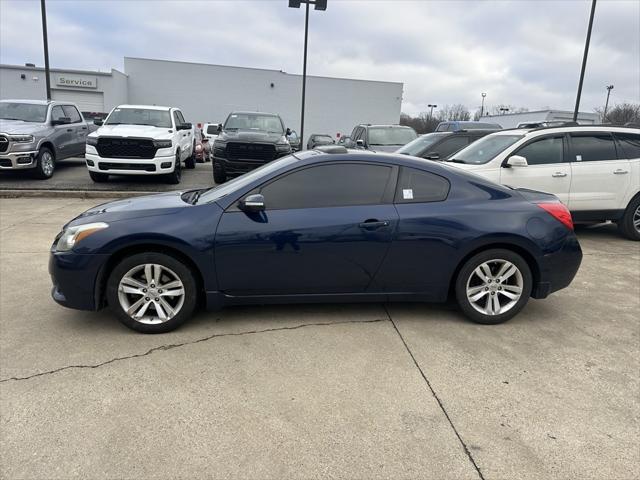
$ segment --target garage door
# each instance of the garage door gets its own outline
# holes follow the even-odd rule
[[[104,97],[103,92],[91,92],[72,90],[52,89],[52,99],[54,100],[70,102],[77,104],[81,112],[104,112]]]

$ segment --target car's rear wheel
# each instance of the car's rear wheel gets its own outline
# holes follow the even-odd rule
[[[48,179],[52,177],[55,169],[55,159],[52,151],[47,147],[42,147],[39,151],[36,160],[36,165],[33,171],[33,176],[38,179]]]
[[[227,180],[227,176],[224,167],[217,162],[214,162],[213,167],[213,172],[214,182],[217,184],[221,184],[226,182]]]
[[[626,237],[632,240],[640,241],[640,195],[631,201],[626,209],[622,219],[618,223],[619,231]]]
[[[193,143],[191,155],[185,160],[185,168],[190,169],[194,169],[196,165],[196,146],[195,142]]]
[[[527,262],[519,255],[509,250],[501,249],[492,249],[478,253],[467,261],[461,269],[456,280],[455,289],[456,296],[459,306],[468,318],[477,323],[486,324],[496,324],[504,322],[516,315],[526,304],[530,296],[532,285],[532,274]]]
[[[121,322],[130,328],[143,333],[164,333],[175,329],[192,316],[197,304],[197,285],[194,274],[189,267],[179,260],[163,253],[150,252],[132,255],[124,259],[114,268],[107,282],[107,300],[110,307],[116,314]]]
[[[89,171],[90,178],[94,181],[94,182],[99,183],[107,182],[109,178],[109,175],[104,173]]]
[[[175,158],[175,163],[173,172],[166,176],[168,183],[173,184],[179,184],[181,180],[181,167],[180,152],[178,151]]]

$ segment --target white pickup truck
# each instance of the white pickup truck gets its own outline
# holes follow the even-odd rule
[[[185,122],[182,112],[176,108],[170,107],[139,105],[121,105],[114,108],[103,122],[98,120],[94,122],[101,127],[87,136],[85,156],[88,170],[93,182],[106,182],[110,175],[161,175],[170,183],[176,184],[180,182],[182,163],[188,168],[195,168],[195,142],[194,129],[191,123]]]

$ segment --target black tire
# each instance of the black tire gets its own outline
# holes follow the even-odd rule
[[[122,323],[128,327],[139,332],[148,334],[165,333],[176,329],[192,316],[196,308],[198,300],[198,291],[196,279],[194,272],[180,260],[172,256],[156,252],[150,252],[131,255],[121,260],[115,267],[109,276],[106,287],[106,296],[108,305]],[[175,316],[161,323],[145,323],[134,319],[127,314],[120,302],[118,289],[121,280],[130,271],[138,266],[146,264],[160,265],[175,274],[183,284],[184,290],[184,301]],[[127,298],[133,301],[141,297],[134,295]],[[149,306],[147,311],[153,311],[154,307]],[[156,311],[153,315],[158,315]],[[165,299],[170,297],[162,297]]]
[[[36,158],[36,165],[32,172],[33,178],[44,180],[48,179],[52,177],[55,169],[55,157],[51,149],[47,147],[41,147]]]
[[[636,241],[640,241],[640,224],[637,228],[634,224],[634,220],[636,222],[640,221],[640,195],[637,195],[629,204],[625,210],[623,217],[618,223],[619,232],[628,239]]]
[[[195,168],[197,159],[196,158],[195,145],[195,141],[192,147],[192,151],[190,157],[185,160],[185,168],[188,169],[193,169]]]
[[[216,162],[214,162],[213,167],[213,174],[214,182],[217,184],[221,184],[226,182],[227,181],[227,177],[226,172],[223,166]]]
[[[109,179],[109,175],[104,173],[89,171],[90,178],[95,182],[98,183],[103,183],[108,181]]]
[[[526,261],[519,255],[509,250],[503,249],[491,249],[476,254],[465,263],[460,270],[456,279],[455,288],[456,299],[460,308],[467,317],[474,322],[482,324],[497,324],[505,322],[515,316],[526,304],[530,296],[533,282],[531,271]],[[522,285],[519,299],[502,314],[488,314],[477,311],[467,296],[467,283],[480,278],[475,276],[474,271],[481,265],[488,261],[491,267],[498,267],[498,264],[491,263],[492,260],[505,261],[510,262],[518,269],[520,277],[515,273],[501,285],[515,286],[515,279],[519,280]],[[495,296],[498,302],[510,302],[504,295],[512,294],[503,290],[495,277],[485,286],[486,290],[482,290],[478,293],[485,293],[484,297],[480,297],[478,307],[482,306],[483,299],[486,298],[485,305]],[[483,286],[486,284],[476,283],[476,286]],[[499,273],[492,270],[493,274]]]
[[[166,176],[167,182],[170,184],[179,184],[181,180],[181,168],[180,153],[179,150],[176,154],[175,162],[174,171]]]

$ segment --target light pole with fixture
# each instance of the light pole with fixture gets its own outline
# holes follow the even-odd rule
[[[300,8],[302,3],[306,3],[305,22],[304,51],[303,68],[302,98],[301,113],[301,120],[300,135],[301,142],[304,142],[304,127],[305,105],[306,81],[307,57],[308,34],[309,12],[309,5],[313,4],[315,10],[325,11],[327,7],[327,0],[289,0],[289,8]]]
[[[481,111],[480,117],[481,119],[484,113],[484,106],[485,98],[487,94],[483,92],[484,93],[481,93],[482,98]]]
[[[51,100],[50,72],[49,65],[48,42],[47,28],[46,11],[45,0],[41,0],[41,14],[42,20],[43,40],[44,54],[45,70],[46,88],[46,92],[47,100]]]
[[[577,123],[578,112],[580,104],[581,95],[583,83],[587,60],[590,42],[595,10],[596,4],[596,0],[592,0],[590,16],[584,50],[581,71],[578,88],[576,100],[573,117],[573,121]]]
[[[437,106],[436,104],[428,104],[428,106],[430,109],[430,117],[432,120],[433,116],[433,109],[438,107]]]
[[[607,110],[608,108],[609,99],[610,95],[610,91],[614,88],[614,85],[608,85],[607,87],[606,85],[607,93],[606,102],[605,104],[602,121],[605,122]]]

